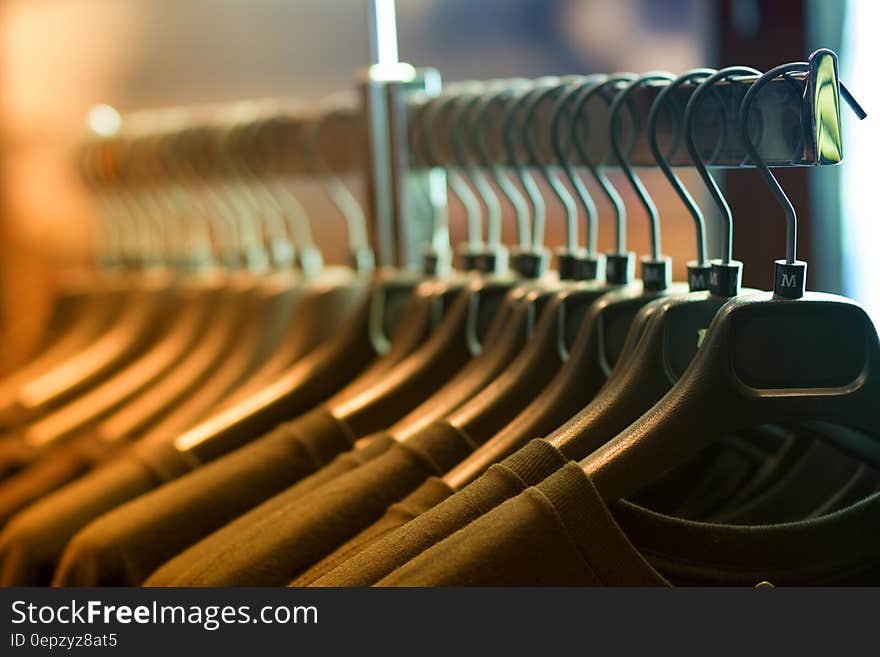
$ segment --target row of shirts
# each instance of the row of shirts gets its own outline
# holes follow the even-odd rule
[[[70,485],[44,497],[13,517],[0,536],[0,575],[4,584],[200,586],[253,585],[333,586],[530,585],[638,585],[863,584],[880,580],[874,560],[874,519],[880,517],[880,474],[820,441],[789,428],[764,427],[724,440],[627,500],[607,506],[582,470],[546,441],[536,439],[457,492],[439,478],[478,446],[444,420],[435,422],[402,443],[385,433],[354,441],[348,427],[320,407],[212,463],[185,462],[169,445],[137,446]],[[76,442],[56,462],[76,460]]]

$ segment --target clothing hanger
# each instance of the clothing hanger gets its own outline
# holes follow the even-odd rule
[[[502,217],[501,203],[480,165],[482,155],[475,138],[480,122],[485,116],[482,110],[497,94],[510,86],[510,80],[495,80],[487,83],[482,88],[471,93],[455,106],[450,120],[453,128],[450,132],[450,139],[457,163],[473,186],[486,212],[486,241],[482,242],[482,233],[469,229],[468,241],[463,255],[466,264],[485,273],[499,273],[508,271],[509,251],[501,242]],[[436,144],[424,130],[425,142],[432,154],[436,154]]]
[[[529,255],[534,256],[533,261],[539,258],[543,261],[544,252],[542,245],[543,235],[539,232],[534,238]],[[527,102],[527,96],[521,99],[517,99],[517,105],[522,101],[522,107],[525,107],[525,102]],[[536,266],[532,266],[531,271],[535,272],[539,271],[540,268]],[[517,127],[515,123],[514,125],[515,129]],[[549,276],[548,280],[552,280]],[[510,111],[516,111],[515,109]],[[529,384],[533,385],[533,382]]]
[[[500,264],[499,249],[488,251],[480,244],[480,252],[487,255],[474,260],[475,265],[492,263],[491,270],[485,274],[480,273],[449,279],[450,289],[456,295],[443,321],[429,340],[417,350],[386,373],[383,377],[368,388],[357,390],[355,396],[344,390],[325,404],[333,415],[346,423],[356,435],[362,436],[387,427],[389,417],[404,415],[423,402],[458,373],[469,360],[478,353],[494,319],[500,313],[504,298],[516,281],[506,270],[494,275]],[[437,155],[433,137],[438,116],[445,109],[451,110],[451,139],[460,158],[464,156],[460,139],[467,101],[484,91],[483,85],[467,84],[428,101],[424,124],[426,137],[423,141],[431,158]],[[467,184],[453,169],[451,180],[459,179],[458,192]],[[479,228],[480,216],[475,213],[467,218]],[[481,232],[470,229],[472,235]],[[465,160],[461,158],[459,165],[464,165]]]
[[[710,265],[706,257],[705,221],[701,210],[674,172],[662,152],[658,141],[657,126],[661,113],[672,94],[684,84],[706,81],[706,87],[699,87],[691,96],[695,105],[704,91],[710,91],[715,81],[743,71],[738,68],[734,70],[694,69],[672,80],[670,76],[650,74],[642,77],[643,82],[668,81],[651,105],[646,128],[650,147],[657,164],[694,220],[697,260],[688,264],[689,294],[667,296],[651,303],[652,314],[629,358],[624,362],[620,361],[599,393],[586,408],[552,433],[547,440],[570,458],[581,458],[604,443],[607,436],[616,434],[644,413],[666,393],[692,359],[700,343],[700,336],[721,306],[730,298],[739,294],[741,264],[735,261],[714,263],[715,275],[710,275]],[[656,209],[639,184],[633,184],[647,212],[656,219]],[[692,138],[687,141],[694,164],[702,173],[706,168]],[[728,230],[725,234],[722,252],[729,253],[728,242],[732,233]],[[729,206],[718,204],[722,214],[729,211]],[[641,83],[637,80],[628,87],[633,90]],[[620,103],[625,98],[622,93],[614,103]],[[686,123],[685,130],[690,130],[692,123]]]
[[[275,114],[249,121],[240,132],[241,139],[251,141],[249,145],[237,151],[252,154],[256,159],[252,166],[243,156],[243,174],[255,185],[267,217],[276,212],[281,225],[270,238],[270,250],[278,271],[269,276],[266,282],[268,296],[283,304],[278,318],[281,334],[273,343],[257,350],[266,349],[265,360],[232,391],[229,381],[239,378],[242,368],[228,358],[226,364],[233,368],[226,381],[217,380],[148,431],[141,439],[145,442],[171,439],[220,410],[230,408],[260,392],[300,359],[317,348],[321,341],[336,331],[362,301],[364,290],[363,279],[373,268],[372,254],[366,243],[365,220],[362,211],[346,188],[320,161],[320,153],[313,145],[325,120],[343,110],[332,98],[313,122],[307,139],[301,139],[302,150],[315,162],[315,174],[332,178],[336,186],[329,185],[332,199],[346,219],[352,263],[356,268],[322,266],[323,258],[314,244],[305,209],[280,180],[264,178],[273,175],[272,168],[278,164],[270,155],[278,150],[278,139],[266,141],[266,135],[278,117],[279,108],[273,108]],[[298,273],[291,269],[296,258],[301,266]],[[290,241],[295,239],[300,248],[295,248]],[[217,404],[218,394],[226,397]],[[242,354],[245,360],[250,361],[250,355]],[[270,148],[261,148],[267,142]]]
[[[573,140],[581,157],[615,207],[617,218],[617,253],[608,254],[607,283],[619,285],[618,289],[600,288],[582,317],[569,331],[569,342],[561,341],[567,357],[562,366],[536,397],[532,386],[530,396],[512,405],[513,411],[506,421],[483,438],[486,444],[444,476],[444,481],[454,488],[460,488],[476,478],[490,466],[536,435],[552,430],[585,406],[601,387],[616,361],[628,352],[649,318],[649,313],[639,313],[641,308],[657,297],[677,291],[678,287],[668,283],[669,260],[659,256],[659,231],[652,231],[653,257],[643,259],[643,285],[628,284],[632,269],[632,256],[625,252],[625,207],[610,182],[592,164],[582,137],[578,134]],[[589,99],[598,95],[611,105],[602,92],[622,84],[644,83],[632,74],[620,74],[608,77],[589,77],[564,92],[554,108],[558,115],[573,101],[571,133],[577,135],[582,113]],[[629,166],[618,143],[614,121],[622,101],[611,115],[612,145],[622,168]],[[553,348],[560,349],[558,338]],[[521,376],[511,368],[512,376]]]
[[[18,385],[0,400],[0,417],[5,425],[16,425],[56,407],[97,383],[133,359],[161,334],[159,320],[167,316],[175,293],[171,285],[172,277],[145,254],[150,242],[142,237],[150,231],[143,229],[148,220],[146,211],[133,213],[132,217],[140,217],[134,224],[140,234],[139,242],[143,249],[134,264],[145,271],[137,277],[137,284],[124,296],[125,302],[118,311],[112,323],[100,338],[47,371]],[[132,175],[128,154],[121,149],[103,144],[100,160],[107,176],[116,179]]]
[[[532,238],[528,238],[528,216],[518,192],[499,168],[493,168],[493,175],[501,188],[511,201],[517,214],[517,225],[520,235],[519,248],[514,251],[512,261],[521,274],[531,280],[524,288],[528,292],[521,300],[519,309],[515,318],[521,329],[533,334],[528,343],[528,350],[539,335],[538,328],[542,323],[540,318],[547,316],[552,320],[557,314],[549,308],[558,304],[557,298],[559,291],[567,287],[569,282],[559,282],[556,277],[541,276],[547,260],[547,254],[543,247],[543,202],[533,180],[518,155],[515,135],[522,132],[522,125],[517,124],[516,118],[526,108],[537,93],[556,82],[554,78],[538,81],[532,85],[524,85],[516,80],[514,88],[487,99],[478,114],[480,122],[485,120],[487,110],[496,101],[505,100],[505,107],[502,122],[504,140],[508,156],[515,165],[515,171],[527,194],[535,220],[532,230]],[[483,163],[487,161],[485,140],[475,139]],[[545,329],[541,334],[545,348],[541,353],[549,352],[549,329]],[[538,358],[532,357],[532,368],[539,368]],[[459,410],[474,402],[475,398]],[[532,385],[539,385],[537,378]],[[405,439],[409,436],[404,434],[401,438]]]
[[[545,307],[535,309],[539,317],[532,336],[518,356],[490,386],[446,416],[444,421],[477,441],[484,440],[513,413],[524,396],[529,396],[556,372],[565,353],[560,347],[560,337],[569,334],[571,325],[577,325],[587,308],[610,289],[597,281],[557,282],[545,278],[538,289],[531,292],[535,304],[540,301]],[[543,259],[543,200],[518,151],[514,136],[518,131],[521,136],[533,127],[531,117],[538,104],[549,96],[549,92],[559,86],[561,80],[554,78],[538,81],[531,87],[513,94],[504,111],[503,125],[507,154],[528,196],[533,212],[537,219],[529,251],[515,253],[514,261],[530,263],[534,271]],[[582,255],[570,242],[565,255],[573,263]],[[535,155],[535,146],[530,137],[525,143],[531,161]],[[587,272],[588,268],[569,267],[569,276],[578,271]],[[576,222],[576,212],[568,212],[568,223]],[[525,115],[518,125],[516,120],[521,113]],[[568,194],[564,188],[556,188],[559,193]],[[577,235],[575,230],[568,229],[569,236]],[[565,205],[569,211],[573,205]]]
[[[255,184],[263,191],[266,204],[279,212],[288,229],[286,244],[280,243],[280,252],[294,244],[299,266],[297,298],[284,327],[280,342],[268,359],[226,405],[236,403],[260,391],[337,330],[341,324],[363,301],[365,279],[374,269],[374,258],[367,241],[365,217],[361,208],[349,190],[322,160],[316,142],[326,121],[345,110],[337,98],[331,98],[308,125],[307,133],[290,146],[305,154],[335,206],[345,219],[348,236],[350,259],[346,266],[324,267],[320,251],[314,243],[308,213],[285,183],[271,172],[272,165],[279,159],[278,139],[268,139],[274,121],[282,120],[277,117],[257,123],[255,139],[266,147],[253,149],[266,157],[266,176],[253,176]],[[273,249],[279,250],[279,240],[275,240]]]
[[[481,209],[480,202],[467,182],[461,166],[438,167],[438,146],[435,132],[439,127],[439,121],[450,107],[461,108],[464,103],[462,99],[467,92],[475,96],[483,89],[482,85],[470,81],[451,85],[438,98],[425,93],[411,125],[410,141],[421,162],[434,169],[442,171],[446,185],[459,201],[463,207],[467,239],[461,251],[464,271],[480,271],[479,255],[483,249]],[[432,203],[431,208],[435,231],[442,225],[443,243],[438,250],[445,250],[449,232],[448,204]],[[453,127],[454,120],[450,118],[449,142],[461,130],[460,126]],[[433,250],[439,248],[432,245]]]
[[[172,427],[183,430],[243,380],[265,357],[275,344],[271,337],[279,314],[286,314],[284,306],[288,296],[296,290],[296,280],[291,280],[286,286],[275,280],[268,289],[260,287],[268,272],[257,270],[232,279],[230,289],[220,301],[214,324],[197,346],[181,361],[157,389],[132,401],[100,423],[96,429],[97,435],[110,443],[135,437],[174,406],[173,418],[165,418],[161,423],[161,431],[169,431]],[[231,178],[224,183],[230,187],[229,196],[236,195],[236,188],[243,190],[242,170],[233,154],[236,148],[231,146],[236,137],[240,137],[239,126],[235,124],[229,126],[211,127],[208,142],[212,147],[212,159],[223,159],[223,168],[230,168]],[[237,211],[255,224],[265,217],[256,201],[242,190]],[[267,255],[258,253],[259,246],[252,246],[249,261],[258,265],[269,262]],[[242,108],[232,108],[236,114],[242,113]],[[260,226],[262,234],[268,231],[266,226]],[[275,248],[274,254],[284,250]]]
[[[730,298],[739,294],[758,292],[754,290],[739,291],[742,264],[733,260],[713,262],[710,268],[705,256],[705,223],[699,207],[674,173],[659,146],[656,128],[660,114],[671,93],[687,82],[706,81],[691,94],[694,109],[704,93],[711,93],[717,81],[752,71],[735,67],[717,72],[712,69],[695,69],[671,81],[658,94],[650,109],[647,126],[648,141],[656,161],[695,221],[697,261],[688,264],[688,280],[691,293],[683,296],[669,296],[653,302],[653,315],[629,358],[618,363],[608,381],[594,400],[580,413],[550,435],[548,440],[570,458],[582,458],[603,444],[607,436],[616,434],[644,413],[666,393],[690,362],[699,346],[700,336],[721,306]],[[692,136],[693,110],[685,122],[686,143],[696,168],[705,179],[711,180]],[[729,259],[732,227],[729,205],[718,202],[720,213],[728,219],[722,249]],[[656,213],[643,195],[639,193],[648,213]],[[642,78],[651,79],[654,75],[648,74]],[[723,134],[718,143],[724,143]]]
[[[511,280],[509,290],[494,313],[495,319],[482,335],[473,335],[471,340],[479,352],[456,376],[417,407],[390,427],[388,433],[404,441],[432,422],[460,406],[489,384],[520,352],[534,330],[536,319],[552,293],[548,289],[543,293],[531,278],[524,278],[515,283]],[[499,80],[487,85],[487,90],[475,91],[457,105],[452,120],[451,138],[459,165],[463,166],[487,210],[487,243],[483,244],[478,230],[468,229],[468,240],[462,253],[466,262],[485,271],[505,267],[507,259],[506,249],[500,244],[501,214],[500,203],[479,165],[488,162],[486,151],[478,143],[487,107],[511,90],[511,81]],[[436,133],[431,122],[425,121],[418,140],[425,144],[425,152],[431,154],[424,162],[430,166],[436,164]]]
[[[384,378],[388,371],[418,349],[421,345],[438,327],[451,305],[452,301],[466,282],[459,272],[437,267],[429,258],[423,261],[422,280],[415,289],[415,296],[410,302],[421,306],[421,310],[404,312],[400,315],[407,317],[407,321],[400,324],[394,337],[388,346],[389,350],[385,357],[377,360],[359,376],[345,385],[337,399],[356,396],[362,392],[370,389]]]
[[[178,400],[172,413],[153,426],[142,439],[146,441],[171,439],[214,410],[220,402],[234,393],[243,394],[244,381],[250,382],[256,368],[267,378],[269,374],[276,373],[287,363],[280,363],[274,371],[265,372],[266,362],[279,347],[285,323],[290,323],[291,313],[301,301],[305,293],[302,277],[291,270],[295,252],[287,240],[287,229],[281,217],[276,217],[258,195],[261,190],[249,188],[249,184],[259,180],[245,155],[256,149],[257,130],[266,110],[262,104],[249,104],[233,109],[232,125],[222,129],[225,134],[220,140],[216,157],[226,163],[232,175],[223,182],[232,189],[230,194],[241,198],[240,213],[262,229],[268,242],[265,246],[272,264],[277,270],[266,272],[256,280],[251,294],[253,307],[244,313],[244,317],[255,318],[236,330],[235,342],[225,349],[222,364],[212,370],[209,380],[199,384],[198,391],[185,400]],[[298,322],[297,326],[304,328],[324,323],[333,328],[345,316],[329,303],[312,323]],[[337,287],[327,282],[326,294],[322,298],[332,299]],[[313,337],[312,341],[302,340],[299,344],[314,347],[320,339]],[[310,261],[320,266],[321,258],[318,252]],[[354,295],[342,293],[343,302]]]
[[[391,262],[382,262],[369,284],[359,308],[332,339],[293,365],[271,384],[248,398],[222,411],[182,434],[174,442],[175,448],[201,461],[209,460],[243,444],[322,402],[344,387],[352,394],[359,389],[367,390],[391,368],[412,353],[437,326],[439,318],[447,308],[453,289],[435,277],[389,266]]]
[[[262,212],[258,200],[242,192],[251,221],[263,220],[272,269],[259,279],[251,292],[251,307],[242,311],[242,318],[253,318],[233,328],[234,340],[225,347],[218,347],[223,353],[222,362],[215,365],[209,378],[200,383],[197,390],[187,397],[175,399],[174,409],[151,421],[150,426],[140,438],[142,442],[170,440],[208,415],[227,398],[242,390],[244,384],[262,368],[280,343],[283,322],[289,322],[291,313],[302,297],[304,290],[301,277],[291,270],[295,254],[293,246],[284,247],[283,243],[287,238],[286,227],[267,212]],[[250,169],[246,164],[236,165],[245,159],[240,151],[254,148],[256,119],[246,114],[245,121],[229,127],[227,132],[228,162],[235,172],[230,186],[238,182],[245,188]],[[132,430],[123,428],[117,431],[109,430],[104,436],[111,440],[120,435],[131,436]]]
[[[492,346],[469,365],[456,380],[425,402],[424,406],[392,427],[389,431],[400,439],[405,439],[423,427],[430,420],[445,415],[461,405],[485,387],[521,350],[525,340],[531,340],[540,316],[554,317],[555,312],[547,309],[548,303],[567,287],[569,280],[592,280],[602,271],[597,267],[582,266],[587,257],[579,252],[575,258],[561,253],[561,261],[570,265],[560,277],[566,282],[562,289],[550,282],[527,279],[512,291],[520,303],[504,325],[498,324],[497,329],[486,342]],[[476,106],[470,140],[479,163],[491,172],[496,183],[508,199],[515,212],[518,237],[518,249],[514,253],[514,265],[524,262],[516,253],[527,253],[530,248],[528,209],[525,200],[500,166],[491,163],[487,150],[488,111],[493,105],[512,98],[517,90],[522,91],[530,85],[527,80],[502,80],[497,90],[488,92]],[[500,218],[493,220],[492,207],[501,208],[492,200],[490,187],[482,187],[488,191],[481,193],[490,211],[488,217],[490,242],[500,234]],[[471,178],[482,179],[482,172],[475,166],[469,169]],[[521,273],[534,275],[535,269],[526,266]],[[493,221],[498,221],[498,226],[493,229]]]
[[[95,388],[64,407],[29,425],[23,432],[26,442],[36,446],[45,446],[59,441],[107,416],[126,403],[130,404],[157,384],[162,383],[162,391],[153,393],[122,412],[124,418],[114,417],[114,431],[144,423],[198,383],[199,374],[207,371],[221,356],[220,345],[226,345],[233,338],[228,328],[241,320],[242,298],[250,287],[249,279],[232,291],[222,276],[209,272],[206,277],[196,276],[191,283],[185,279],[181,285],[184,304],[176,319],[170,322],[164,337],[132,363]],[[186,148],[191,131],[185,130],[174,135],[166,148]]]
[[[839,92],[860,117],[865,115],[848,92],[838,91],[836,57],[828,50],[819,50],[807,61],[773,68],[752,84],[740,107],[739,123],[749,155],[787,214],[786,259],[777,261],[773,292],[745,296],[729,301],[716,315],[695,358],[672,389],[650,411],[580,463],[606,501],[616,500],[634,492],[643,484],[715,441],[719,435],[759,424],[820,420],[872,432],[880,425],[880,411],[876,403],[880,389],[877,370],[880,365],[880,349],[877,332],[864,310],[845,297],[805,291],[806,264],[796,259],[796,215],[789,199],[760,157],[748,131],[749,107],[764,83],[793,71],[808,71],[812,90],[824,97],[816,104],[822,114],[814,118],[828,126],[839,126]],[[814,84],[820,71],[825,76],[820,85]],[[820,353],[814,347],[818,344],[825,346]]]
[[[251,308],[244,311],[244,316],[250,318],[237,332],[235,341],[226,352],[220,365],[213,370],[209,380],[199,384],[198,391],[187,399],[176,402],[173,411],[152,427],[148,434],[166,437],[177,434],[201,419],[233,394],[243,393],[246,384],[252,383],[257,374],[265,371],[268,361],[276,356],[280,349],[285,328],[304,293],[303,276],[293,268],[296,252],[289,240],[283,217],[273,211],[267,198],[269,192],[258,186],[262,181],[251,164],[252,154],[257,148],[258,128],[267,110],[263,103],[247,103],[233,108],[230,124],[219,128],[226,134],[220,141],[218,153],[231,171],[222,182],[231,189],[230,194],[241,198],[241,213],[262,230],[264,248],[269,257],[267,269],[255,278],[251,295]],[[284,368],[285,362],[271,373],[276,374]],[[316,338],[310,345],[318,344]]]

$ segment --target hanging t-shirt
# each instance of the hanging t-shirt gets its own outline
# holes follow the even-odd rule
[[[378,586],[621,586],[655,586],[668,584],[665,578],[651,567],[620,529],[596,490],[577,464],[569,462],[537,486],[528,489],[498,506],[405,564],[380,581]]]
[[[402,501],[391,505],[381,518],[336,549],[311,567],[288,586],[296,587],[307,586],[329,572],[348,559],[389,533],[402,526],[443,501],[453,494],[454,490],[439,477],[431,477],[425,481]]]
[[[479,478],[453,495],[454,490],[448,489],[449,498],[422,513],[405,524],[373,539],[367,546],[361,540],[360,551],[349,545],[349,551],[355,555],[343,561],[327,574],[321,576],[311,583],[318,586],[369,586],[433,545],[527,488],[540,482],[569,461],[562,453],[545,440],[537,438],[501,462],[492,466]]]
[[[4,525],[17,513],[35,501],[73,481],[119,453],[119,446],[96,439],[93,435],[86,433],[71,438],[51,448],[40,450],[42,455],[0,482],[0,528]]]
[[[291,586],[364,586],[373,584],[396,568],[503,502],[544,479],[568,462],[565,456],[546,440],[538,439],[489,469],[485,474],[456,493],[440,481],[425,485],[401,503],[390,508],[382,520],[358,535],[292,582]],[[715,508],[729,493],[728,481],[742,482],[750,475],[764,479],[773,477],[775,471],[759,469],[762,464],[741,456],[748,443],[741,438],[720,441],[634,497],[640,500],[650,500],[651,505],[674,512],[683,505],[690,505],[690,496],[706,498],[708,507]],[[779,453],[772,450],[789,451],[798,445],[793,441],[769,444],[770,453],[754,448],[754,458],[781,462]],[[709,482],[724,482],[711,491]],[[449,498],[439,502],[433,501],[445,494]]]
[[[378,582],[379,586],[637,586],[675,584],[752,586],[764,580],[777,585],[870,584],[879,580],[880,533],[871,530],[880,511],[880,494],[840,512],[815,520],[778,525],[740,526],[693,522],[663,515],[623,501],[613,505],[613,514],[578,464],[570,462],[539,484],[517,495],[412,559]]]
[[[315,472],[352,446],[354,440],[345,427],[326,410],[319,408],[290,423],[285,423],[263,438],[184,476],[112,510],[84,528],[69,546],[73,558],[63,560],[59,570],[60,582],[78,572],[93,584],[137,584],[164,561],[274,494]],[[77,565],[81,557],[91,565],[81,571]]]
[[[165,445],[165,455],[155,447],[148,451],[135,448],[130,449],[126,457],[118,459],[83,478],[36,502],[15,516],[0,533],[0,586],[27,586],[46,585],[50,582],[58,560],[69,538],[90,519],[99,515],[104,511],[153,488],[165,478],[180,474],[182,469],[178,455],[171,445]]]
[[[390,504],[401,499],[432,475],[442,474],[471,453],[476,445],[446,422],[436,422],[376,458],[304,496],[290,499],[283,493],[226,526],[161,567],[145,583],[154,586],[260,586],[283,585],[383,515]]]
[[[0,535],[0,585],[13,586],[48,585],[71,538],[94,519],[124,503],[155,488],[163,481],[169,481],[185,473],[172,470],[180,467],[179,453],[170,445],[165,445],[165,451],[170,453],[168,459],[161,459],[159,449],[135,450],[124,459],[118,459],[82,479],[35,503],[14,517]],[[394,440],[384,433],[364,438],[362,447],[342,453],[330,463],[297,483],[295,487],[302,492],[310,490],[374,457],[392,445]],[[83,570],[97,579],[82,579],[82,585],[95,585],[100,582],[124,584],[128,582],[118,569],[117,562],[107,554],[125,555],[125,550],[117,550],[108,545],[105,549],[91,548],[79,557],[84,560],[95,559],[100,563],[87,565]],[[102,531],[95,531],[95,542]]]

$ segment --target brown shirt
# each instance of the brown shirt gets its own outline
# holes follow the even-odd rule
[[[381,517],[390,504],[402,499],[430,476],[443,473],[470,453],[476,445],[446,423],[438,421],[377,457],[302,497],[283,493],[226,526],[157,570],[147,581],[146,585],[169,586],[262,586],[283,585]]]
[[[71,540],[62,558],[54,582],[60,585],[138,585],[162,563],[279,491],[295,484],[331,461],[340,453],[351,448],[355,437],[327,411],[319,408],[294,421],[282,425],[259,440],[112,510],[86,526]]]

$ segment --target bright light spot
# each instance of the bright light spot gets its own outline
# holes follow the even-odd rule
[[[405,63],[393,63],[387,64],[382,63],[369,66],[369,76],[371,80],[379,82],[391,82],[395,81],[408,82],[413,80],[416,75],[416,70],[412,65]]]
[[[121,118],[117,110],[108,105],[100,104],[92,107],[89,112],[88,117],[88,124],[91,130],[96,134],[103,137],[110,137],[116,134],[121,126]]]

